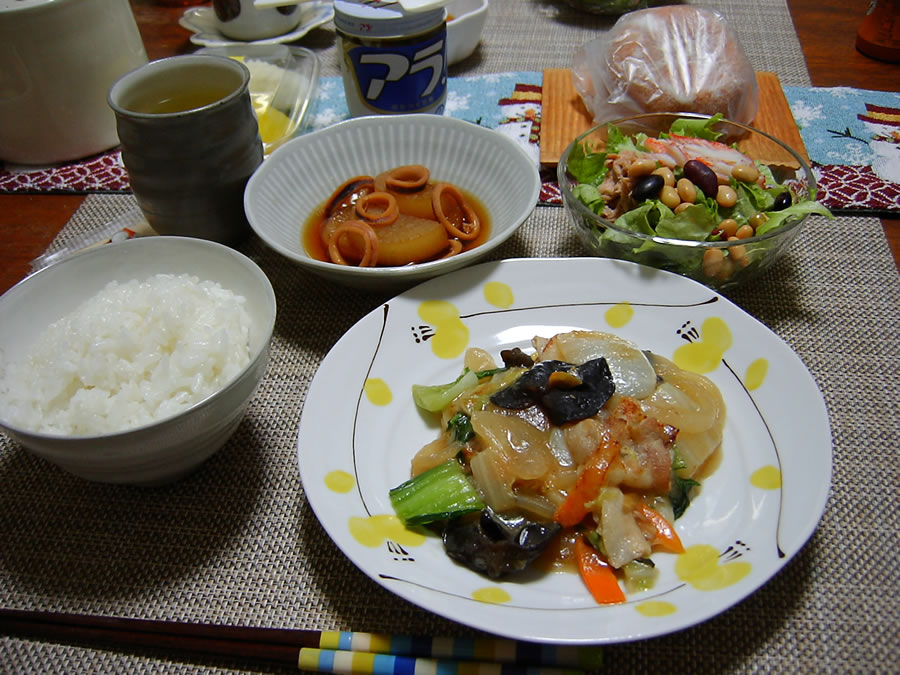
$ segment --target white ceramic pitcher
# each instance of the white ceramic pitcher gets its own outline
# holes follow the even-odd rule
[[[13,163],[50,164],[88,156],[118,145],[115,117],[106,100],[108,89],[118,77],[147,62],[147,55],[128,0],[0,0],[0,159]]]

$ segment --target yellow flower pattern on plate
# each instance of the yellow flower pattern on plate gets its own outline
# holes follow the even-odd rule
[[[435,331],[430,341],[433,353],[440,358],[451,359],[458,357],[468,346],[469,338],[469,330],[461,320],[457,307],[450,302],[442,301],[425,301],[419,305],[418,314],[422,319],[434,327]]]
[[[372,404],[380,406],[388,405],[392,400],[392,392],[386,382],[379,378],[368,378],[364,384],[364,391],[368,399]]]
[[[751,363],[748,367],[745,375],[744,382],[747,389],[752,391],[760,387],[765,380],[768,370],[768,360],[764,358],[758,358]]]
[[[636,605],[635,609],[641,614],[647,617],[661,617],[673,614],[677,611],[677,607],[671,603],[663,601],[648,601]]]
[[[736,583],[749,574],[752,567],[750,563],[744,562],[732,562],[722,563],[718,551],[712,546],[702,544],[692,546],[679,556],[675,564],[675,571],[679,579],[702,591],[711,591],[725,588]]]
[[[724,354],[732,346],[732,334],[725,321],[717,317],[709,317],[703,322],[700,335],[702,339],[682,345],[676,349],[673,358],[674,363],[685,370],[701,374],[711,372],[719,366]]]
[[[482,602],[494,604],[503,604],[511,601],[511,596],[504,589],[494,586],[476,589],[472,594],[473,599]]]
[[[623,302],[610,307],[605,314],[605,318],[608,325],[614,328],[620,328],[624,326],[631,320],[634,315],[634,309],[629,303]]]
[[[354,539],[365,547],[376,548],[389,539],[405,546],[421,546],[425,541],[425,536],[420,533],[407,529],[397,516],[390,514],[372,515],[368,518],[358,517],[350,517],[349,522],[349,530]]]
[[[781,471],[776,467],[771,465],[767,465],[755,471],[751,476],[750,481],[752,485],[760,489],[775,490],[781,488]]]
[[[488,282],[483,289],[485,300],[492,305],[504,309],[511,307],[514,302],[514,295],[512,290],[509,285],[501,282]]]
[[[325,478],[325,484],[331,491],[342,494],[350,492],[355,485],[355,481],[352,475],[342,470],[335,470],[328,473]]]

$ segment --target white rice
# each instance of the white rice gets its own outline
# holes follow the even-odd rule
[[[80,436],[118,432],[173,416],[218,390],[235,377],[249,361],[250,318],[244,306],[246,299],[212,282],[188,275],[159,274],[144,281],[113,282],[65,317],[47,327],[23,360],[0,368],[0,417],[19,428],[57,435]]]

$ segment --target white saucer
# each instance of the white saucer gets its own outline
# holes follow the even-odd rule
[[[213,8],[208,6],[188,8],[179,21],[180,25],[193,33],[190,40],[193,44],[211,47],[223,47],[244,44],[283,44],[300,39],[313,29],[333,19],[333,0],[308,0],[302,4],[300,10],[303,14],[300,23],[294,30],[281,35],[253,41],[238,41],[225,36],[218,31]]]

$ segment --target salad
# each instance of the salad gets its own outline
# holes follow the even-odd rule
[[[803,197],[803,186],[792,178],[777,178],[771,167],[742,153],[736,146],[723,144],[715,125],[723,120],[721,115],[698,118],[676,118],[669,130],[654,137],[641,132],[630,136],[611,124],[607,126],[606,144],[600,149],[594,149],[589,142],[577,143],[569,153],[566,167],[573,197],[616,227],[592,228],[593,244],[604,254],[649,264],[702,280],[727,281],[743,269],[752,268],[783,243],[773,234],[811,214],[834,218],[827,208],[817,202]],[[723,242],[723,246],[678,246],[627,233],[692,242]]]

